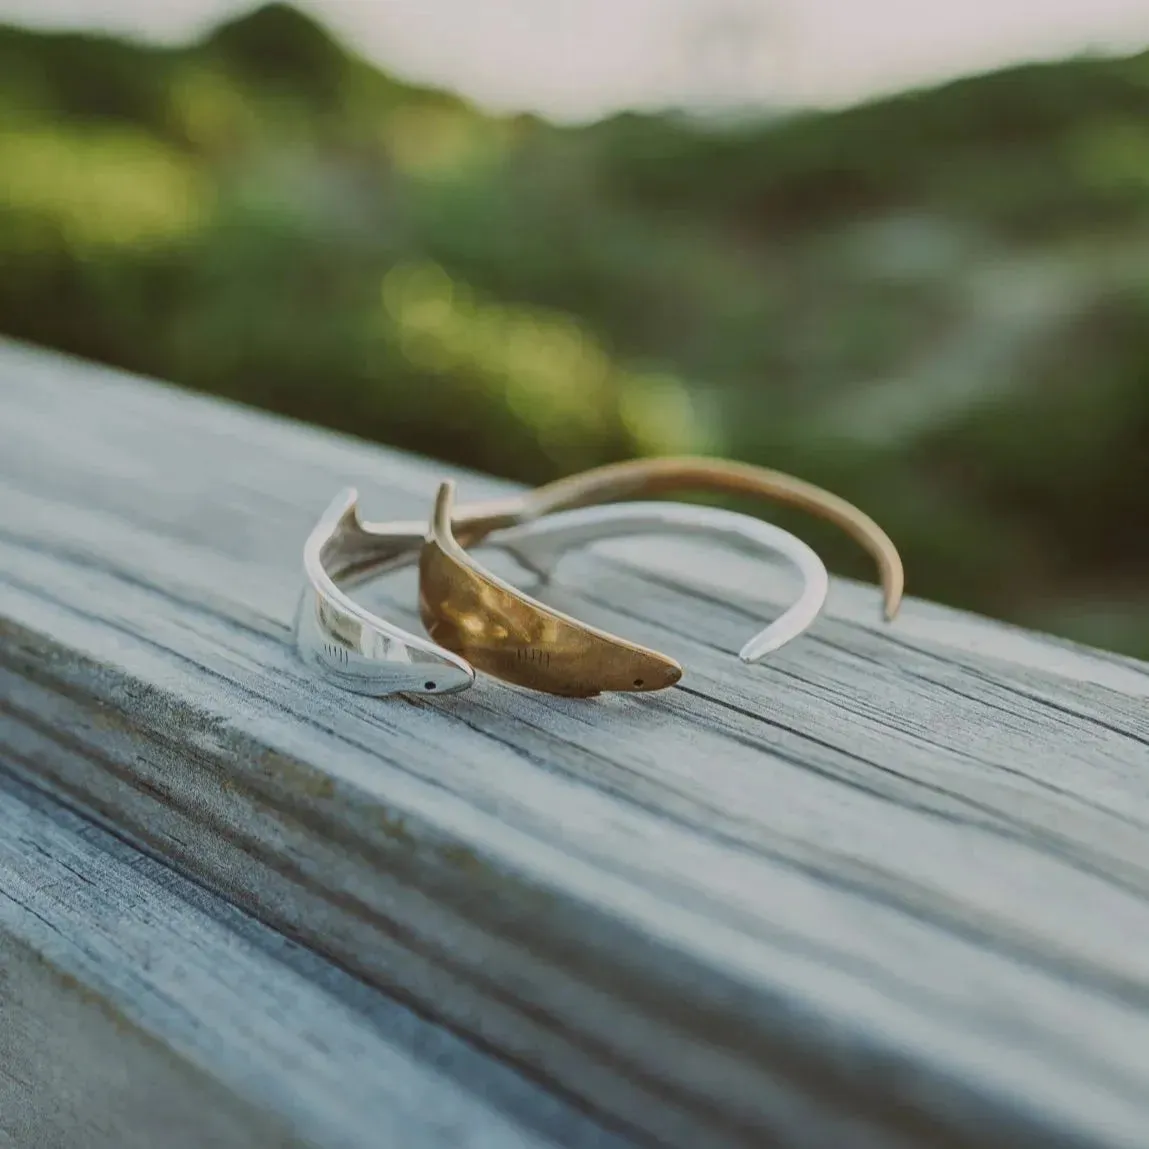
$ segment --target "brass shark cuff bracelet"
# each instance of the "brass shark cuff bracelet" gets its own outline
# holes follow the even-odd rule
[[[481,567],[456,541],[450,526],[455,484],[446,481],[440,488],[427,541],[420,558],[420,611],[430,637],[478,667],[510,683],[553,694],[587,698],[605,691],[632,692],[658,690],[678,682],[683,668],[672,658],[586,624],[527,595]],[[672,503],[638,503],[561,512],[495,534],[488,540],[545,576],[559,553],[571,545],[604,537],[614,525],[627,535],[674,532],[715,536],[754,550],[775,551],[792,560],[804,578],[804,590],[796,604],[742,647],[741,658],[752,663],[802,633],[817,618],[828,592],[828,575],[819,557],[801,540],[767,523],[727,511]]]
[[[904,587],[903,567],[893,542],[872,519],[842,499],[792,476],[745,464],[687,457],[632,461],[600,468],[547,485],[524,497],[520,506],[503,517],[488,510],[485,518],[466,508],[454,511],[453,483],[444,483],[440,489],[429,534],[420,559],[420,613],[428,633],[445,648],[461,655],[474,667],[510,682],[548,693],[586,697],[605,690],[626,691],[658,689],[675,683],[682,668],[671,658],[586,625],[531,598],[484,569],[463,547],[480,540],[493,528],[528,522],[559,509],[686,490],[763,496],[806,509],[843,527],[869,550],[879,564],[887,620],[897,613]]]

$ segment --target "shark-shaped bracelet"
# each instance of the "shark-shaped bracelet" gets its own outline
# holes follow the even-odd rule
[[[499,531],[519,527],[508,539],[523,555],[531,524],[562,511],[685,491],[748,495],[800,507],[841,526],[869,551],[878,563],[887,618],[893,618],[901,603],[904,581],[901,559],[885,531],[849,502],[793,476],[746,463],[690,456],[616,462],[509,498],[452,508],[452,493],[441,491],[432,528],[417,522],[365,523],[358,518],[354,491],[333,501],[303,549],[308,582],[296,621],[296,637],[302,657],[341,685],[364,694],[449,693],[471,685],[474,660],[481,668],[508,678],[509,650],[489,647],[489,630],[482,641],[468,637],[484,633],[483,617],[471,613],[463,626],[457,600],[433,592],[432,580],[452,563],[438,560],[437,551],[466,571],[457,588],[464,589],[471,577],[487,578],[469,556],[451,548],[475,545]],[[411,562],[420,554],[424,570],[420,612],[441,643],[418,637],[358,606],[345,592],[366,579]],[[629,680],[611,674],[611,689],[654,689],[671,684],[682,670],[659,654],[661,674],[634,673]],[[591,683],[581,674],[561,680],[532,673],[530,685],[563,693],[587,693]],[[499,594],[516,596],[526,610],[550,609],[496,579]],[[545,662],[555,651],[532,646],[533,654],[514,654],[515,665]],[[642,648],[607,635],[619,651]],[[586,519],[569,527],[583,536],[592,526]],[[611,532],[622,530],[622,519],[613,518]],[[729,519],[718,533],[731,537]],[[768,633],[778,635],[781,618]],[[540,526],[539,540],[549,537]]]
[[[843,499],[792,476],[751,465],[709,458],[682,457],[637,460],[594,469],[514,497],[454,507],[451,487],[441,490],[432,527],[413,521],[374,523],[360,521],[354,491],[339,495],[317,525],[303,550],[307,583],[296,618],[297,647],[307,663],[347,689],[378,696],[396,693],[450,693],[470,686],[476,665],[498,676],[557,693],[593,694],[603,689],[648,690],[670,685],[682,674],[675,660],[587,627],[579,641],[595,641],[597,670],[578,665],[577,645],[564,653],[546,643],[547,625],[583,626],[487,574],[463,549],[512,527],[507,542],[522,557],[597,537],[628,529],[620,512],[541,523],[560,512],[654,495],[688,491],[751,495],[800,507],[844,527],[875,557],[881,574],[886,618],[895,616],[904,587],[903,565],[891,540],[872,519]],[[433,638],[417,636],[363,608],[346,593],[365,580],[418,558],[422,564],[420,610]],[[743,657],[752,660],[803,630],[817,580],[792,547],[789,555],[806,574],[806,591],[790,611],[743,649]],[[678,516],[682,530],[707,531],[773,550],[764,535],[716,515],[707,526]],[[485,607],[518,611],[521,626],[513,639],[483,617]],[[631,521],[635,530],[652,530],[652,511],[642,507]],[[659,531],[670,527],[664,505]],[[636,671],[625,659],[639,659],[643,668]]]
[[[605,691],[633,692],[661,689],[677,683],[684,671],[674,659],[591,626],[538,601],[481,567],[454,539],[450,521],[454,484],[444,483],[437,500],[430,535],[420,558],[420,611],[429,635],[476,667],[511,683],[554,694],[587,698]],[[803,579],[802,595],[774,622],[751,637],[741,650],[742,661],[754,662],[800,635],[815,621],[823,606],[830,586],[826,568],[812,548],[787,531],[748,516],[714,508],[670,502],[642,502],[585,508],[555,513],[516,528],[497,532],[484,541],[508,552],[527,568],[547,577],[562,551],[607,537],[670,533],[707,536],[757,555],[776,553],[793,562]]]
[[[347,584],[364,581],[339,563],[340,556],[370,548],[356,514],[353,491],[339,496],[310,537],[305,560],[309,581],[297,618],[297,642],[305,660],[329,679],[356,692],[378,695],[397,693],[451,693],[471,686],[475,671],[463,658],[434,641],[414,634],[365,609],[346,593]],[[450,551],[458,545],[444,528],[450,504],[440,498],[433,527],[435,551],[423,550],[424,564],[432,553],[443,555],[442,572],[457,601],[461,585],[470,585],[469,618],[463,625],[497,638],[483,659],[485,669],[501,655],[509,669],[499,677],[531,686],[541,674],[551,692],[587,696],[607,690],[652,690],[674,684],[683,671],[676,661],[584,624],[515,591],[507,583],[503,592],[492,590],[493,576],[455,578]],[[778,555],[791,561],[803,580],[798,601],[746,643],[741,657],[753,662],[803,633],[819,615],[828,593],[829,577],[819,555],[797,537],[761,520],[723,510],[671,502],[640,502],[559,511],[520,526],[494,532],[484,544],[506,551],[523,566],[547,577],[562,554],[576,547],[614,537],[672,533],[711,537],[757,556]],[[436,628],[459,620],[445,599],[434,616]],[[508,643],[507,612],[517,617],[516,633],[529,632],[529,637]],[[421,597],[436,580],[424,572],[421,576]],[[555,658],[559,648],[568,665],[560,676]]]

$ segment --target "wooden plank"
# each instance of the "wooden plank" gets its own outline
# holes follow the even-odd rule
[[[0,747],[25,773],[368,980],[397,989],[519,1065],[632,1128],[673,1145],[1141,1145],[1149,1122],[1149,730],[1146,667],[916,602],[893,629],[879,624],[877,591],[838,582],[815,633],[751,671],[732,656],[762,606],[785,595],[785,579],[735,558],[718,562],[692,544],[619,544],[566,565],[548,600],[682,658],[688,675],[675,691],[586,702],[535,696],[489,681],[455,698],[377,701],[349,697],[309,679],[288,646],[302,538],[336,487],[355,482],[372,517],[425,514],[443,467],[12,346],[0,358]],[[415,626],[411,577],[388,580],[376,597],[400,620]],[[463,497],[491,493],[493,483],[461,475]]]
[[[621,1146],[625,1143],[470,1047],[224,903],[10,779],[0,786],[0,1129],[18,1146],[236,1147],[269,1146],[462,1146],[534,1149],[556,1145]]]

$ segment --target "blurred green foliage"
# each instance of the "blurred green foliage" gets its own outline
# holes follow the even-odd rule
[[[557,127],[530,116],[491,118],[452,96],[394,81],[355,57],[295,9],[272,4],[181,50],[148,48],[97,37],[0,29],[0,331],[529,482],[636,453],[713,451],[790,470],[840,491],[882,520],[903,548],[913,592],[1149,656],[1149,371],[1149,55],[1018,68],[839,112],[723,126],[679,115],[623,115],[586,127]],[[801,522],[839,570],[869,576],[864,560],[834,534]]]

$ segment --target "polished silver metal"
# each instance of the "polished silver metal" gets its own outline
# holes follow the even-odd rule
[[[393,624],[357,604],[343,591],[379,571],[381,559],[416,560],[426,532],[424,523],[397,523],[396,555],[388,550],[389,537],[366,534],[358,517],[356,491],[348,488],[336,497],[320,519],[304,546],[304,568],[307,581],[296,615],[296,645],[302,660],[329,680],[349,691],[377,697],[400,693],[445,694],[467,689],[474,681],[475,672],[465,660],[430,641]]]
[[[310,535],[304,547],[305,587],[296,616],[296,644],[303,661],[330,681],[352,692],[378,697],[399,693],[448,694],[469,688],[476,672],[465,659],[376,615],[351,599],[345,592],[382,573],[415,563],[427,535],[427,524],[416,521],[366,523],[359,520],[356,491],[348,488],[335,498]],[[683,534],[718,538],[752,554],[777,553],[793,563],[804,581],[801,596],[781,617],[751,638],[739,653],[744,662],[754,662],[800,635],[816,619],[828,594],[828,574],[815,551],[786,531],[748,516],[708,507],[666,502],[640,502],[605,505],[558,512],[489,534],[482,544],[504,550],[529,570],[548,578],[562,554],[573,548],[614,537],[657,534]]]

